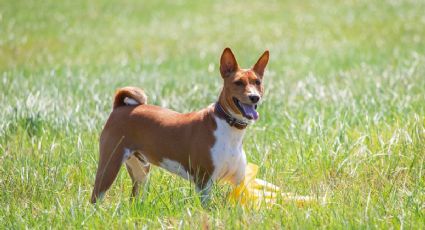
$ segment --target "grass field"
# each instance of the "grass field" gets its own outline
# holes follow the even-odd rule
[[[5,0],[0,3],[0,228],[143,228],[199,228],[203,227],[260,229],[285,227],[293,229],[336,228],[403,228],[425,229],[425,2],[420,0],[392,1],[176,1],[19,1]],[[226,45],[233,49],[241,66],[250,67],[265,49],[270,49],[271,57],[265,79],[266,93],[264,102],[259,109],[261,119],[248,129],[244,144],[249,161],[260,165],[259,176],[282,187],[284,191],[327,197],[326,205],[313,204],[303,207],[281,202],[269,209],[253,210],[230,206],[226,201],[229,186],[215,186],[211,207],[207,210],[202,208],[193,188],[189,183],[158,168],[153,170],[143,198],[134,203],[129,202],[131,183],[126,171],[121,169],[118,179],[101,204],[94,206],[89,203],[98,157],[98,136],[111,109],[113,95],[116,88],[128,85],[138,86],[146,90],[149,102],[184,112],[200,109],[216,100],[221,86],[218,68],[219,56]]]

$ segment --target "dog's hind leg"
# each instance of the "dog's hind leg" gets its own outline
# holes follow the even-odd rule
[[[146,181],[150,169],[150,165],[143,156],[143,155],[138,152],[134,152],[126,161],[126,167],[129,174],[132,180],[133,185],[131,197],[133,199],[138,196],[139,192],[140,185],[144,184]]]
[[[121,140],[112,145],[113,144],[100,145],[100,155],[98,167],[96,175],[95,183],[91,198],[91,203],[96,203],[97,199],[102,197],[104,194],[110,187],[116,178],[120,168],[122,164],[128,156],[128,151],[130,150],[124,148]]]

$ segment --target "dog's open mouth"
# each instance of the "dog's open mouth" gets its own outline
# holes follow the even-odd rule
[[[244,117],[250,120],[257,120],[259,117],[259,113],[255,110],[257,109],[257,105],[255,104],[247,104],[240,102],[237,98],[233,97],[233,101]]]

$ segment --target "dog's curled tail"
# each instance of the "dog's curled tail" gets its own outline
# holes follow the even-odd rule
[[[117,90],[115,96],[113,105],[113,109],[114,109],[121,106],[128,106],[128,105],[132,106],[136,105],[145,104],[147,103],[147,97],[143,90],[136,87],[124,87]]]

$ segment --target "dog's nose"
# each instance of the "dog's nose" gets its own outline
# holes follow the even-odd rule
[[[259,101],[260,97],[257,95],[250,95],[249,98],[253,103],[257,103]]]

